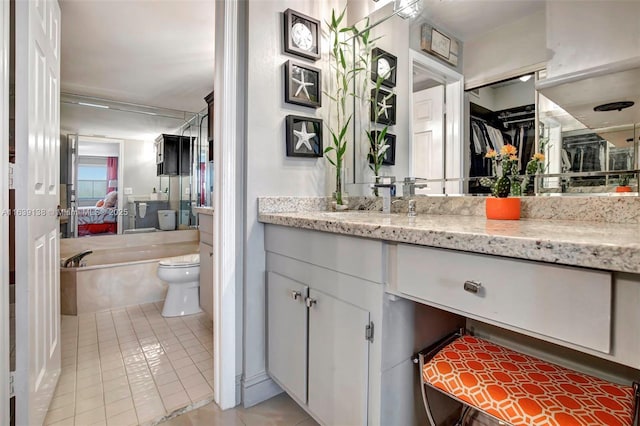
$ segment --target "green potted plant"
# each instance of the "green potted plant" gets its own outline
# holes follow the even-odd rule
[[[515,146],[508,144],[501,148],[500,153],[492,149],[485,155],[485,158],[491,159],[493,166],[493,177],[485,177],[480,180],[480,185],[491,188],[492,196],[486,199],[486,217],[489,219],[518,220],[520,217],[520,198],[516,197],[509,198],[509,195],[520,195],[521,191],[521,183],[518,179],[518,163],[517,150]]]
[[[368,152],[369,167],[376,178],[380,176],[380,170],[383,164],[386,152],[390,147],[387,143],[386,137],[388,130],[388,126],[386,125],[380,129],[376,129],[378,122],[378,118],[380,115],[380,108],[376,100],[378,96],[384,77],[378,75],[373,94],[373,96],[368,100],[374,110],[374,115],[375,119],[372,127],[371,123],[366,133],[369,143],[369,154]],[[378,196],[378,188],[374,186],[373,190],[374,196]]]
[[[329,128],[331,139],[330,145],[325,148],[324,152],[328,161],[333,167],[333,171],[335,178],[335,189],[332,195],[332,205],[335,210],[342,210],[348,208],[348,195],[345,190],[346,180],[346,170],[344,160],[348,144],[347,133],[354,113],[348,109],[348,99],[354,96],[351,87],[359,69],[352,66],[348,60],[350,44],[342,39],[346,33],[358,34],[354,27],[341,26],[346,11],[346,7],[338,17],[332,9],[331,21],[326,23],[329,29],[329,34],[331,39],[330,64],[332,79],[330,90],[325,91],[333,106],[332,110],[335,115]]]
[[[626,174],[623,174],[619,176],[619,180],[618,185],[616,188],[616,192],[631,192],[632,190],[629,184],[630,179],[630,175]]]

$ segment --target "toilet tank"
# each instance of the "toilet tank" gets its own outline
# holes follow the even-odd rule
[[[176,210],[158,210],[158,214],[159,228],[164,231],[171,230],[175,230],[176,226]]]

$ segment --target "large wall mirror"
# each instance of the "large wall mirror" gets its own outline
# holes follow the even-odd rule
[[[192,207],[209,204],[213,182],[213,163],[209,151],[206,109],[197,113],[137,105],[69,94],[61,96],[61,197],[60,204],[66,213],[61,219],[61,230],[63,237],[77,237],[154,232],[160,228],[160,211],[170,211],[175,218],[173,229],[189,229],[198,223]],[[181,137],[185,145],[177,154],[182,157],[179,170],[169,171],[160,169],[162,134]]]
[[[543,67],[530,68],[525,72],[501,73],[500,80],[462,91],[464,79],[460,64],[455,65],[422,51],[423,24],[432,25],[427,14],[402,19],[397,12],[397,1],[370,11],[356,9],[359,28],[370,24],[378,47],[397,57],[397,81],[394,87],[386,89],[396,96],[396,120],[387,130],[394,135],[394,164],[384,164],[379,174],[395,176],[400,183],[404,177],[424,178],[426,187],[416,189],[416,194],[435,195],[486,195],[491,191],[481,184],[481,178],[492,175],[491,162],[484,157],[490,149],[498,150],[507,143],[516,147],[520,174],[524,176],[527,164],[535,154],[545,155],[542,167],[522,190],[522,195],[602,195],[625,191],[638,194],[639,140],[638,105],[626,110],[617,105],[604,107],[605,111],[593,110],[603,101],[624,100],[630,85],[637,84],[639,66],[621,73],[604,70],[597,80],[576,76],[571,82],[547,80]],[[367,159],[370,144],[365,132],[371,129],[369,103],[355,101],[354,105],[355,121],[353,139],[353,193],[370,194],[368,185],[375,178]],[[463,42],[459,47],[460,60],[464,49]]]
[[[193,206],[210,205],[213,182],[212,141],[208,134],[208,112],[213,102],[214,44],[213,3],[205,3],[177,9],[183,19],[175,20],[170,37],[163,37],[166,33],[162,20],[148,21],[144,31],[136,31],[136,16],[144,15],[146,6],[135,2],[124,2],[116,9],[106,2],[61,1],[62,16],[60,70],[60,181],[61,233],[63,237],[90,237],[129,233],[129,238],[142,238],[138,235],[161,228],[159,211],[172,211],[166,215],[166,229],[186,229],[197,225],[197,216],[193,212]],[[176,12],[175,6],[158,7],[158,13]],[[165,154],[177,160],[164,162]],[[130,43],[131,36],[136,38],[136,43]],[[95,36],[87,38],[87,30]]]

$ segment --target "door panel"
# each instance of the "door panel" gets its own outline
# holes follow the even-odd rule
[[[60,10],[56,0],[16,1],[16,69],[26,70],[16,74],[16,164],[15,168],[16,204],[16,241],[16,349],[17,353],[16,374],[16,424],[42,424],[54,391],[60,371],[59,260],[59,224],[57,218],[59,167],[59,136]]]
[[[369,323],[369,312],[313,289],[309,289],[309,297],[316,302],[309,308],[309,372],[308,407],[326,425],[367,425],[367,415],[369,342],[365,337],[365,328]]]
[[[268,350],[267,364],[269,374],[273,377],[302,403],[307,402],[307,325],[308,311],[305,303],[305,299],[308,293],[308,287],[302,284],[275,273],[269,271],[267,284]],[[298,292],[294,299],[294,292]]]
[[[444,89],[441,85],[432,88],[413,93],[413,119],[412,126],[413,131],[412,146],[412,162],[411,169],[414,176],[430,179],[444,179],[444,111],[443,107],[444,101]],[[430,182],[427,189],[416,188],[416,194],[443,194],[443,183]]]

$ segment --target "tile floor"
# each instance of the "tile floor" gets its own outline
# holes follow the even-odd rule
[[[318,426],[294,401],[285,394],[281,394],[263,403],[247,409],[239,407],[222,412],[214,402],[203,407],[181,415],[161,423],[160,426],[295,426]]]
[[[49,426],[73,426],[108,425],[125,426],[143,424],[153,424],[180,409],[196,403],[205,403],[212,400],[213,365],[212,360],[212,323],[205,314],[173,318],[163,318],[160,314],[162,302],[90,314],[62,317],[62,373],[45,422]]]

